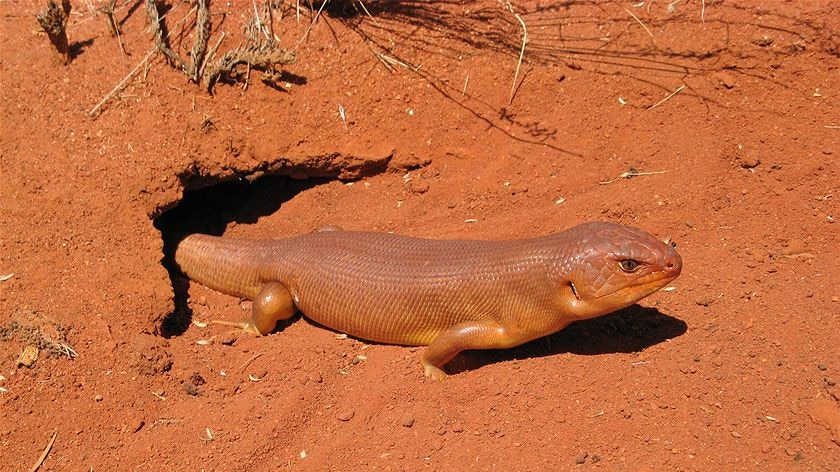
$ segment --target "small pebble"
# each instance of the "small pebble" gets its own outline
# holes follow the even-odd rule
[[[728,89],[734,88],[736,84],[733,76],[727,73],[723,72],[718,72],[714,77],[718,82],[721,85]]]
[[[182,385],[186,393],[191,396],[197,396],[201,393],[199,389],[196,385],[189,381],[184,381]]]
[[[135,433],[139,432],[144,426],[145,425],[145,421],[141,419],[134,423],[134,424],[131,429],[132,432]]]
[[[189,379],[193,384],[197,386],[204,385],[206,382],[204,378],[198,372],[194,372],[190,375]]]
[[[580,465],[585,463],[588,456],[588,453],[584,453],[576,458],[575,461],[576,464]]]
[[[355,413],[353,410],[346,410],[339,412],[336,416],[336,418],[340,421],[345,422],[349,421],[354,417]]]
[[[98,394],[94,396],[94,401],[99,402],[101,402],[103,399],[104,398],[100,395]]]
[[[400,422],[403,426],[407,428],[411,428],[414,424],[415,420],[412,416],[406,415],[405,417],[404,415]]]
[[[409,185],[410,191],[417,194],[424,194],[429,190],[430,186],[428,182],[424,181],[420,181],[412,180]]]
[[[713,296],[709,295],[701,295],[695,300],[695,304],[699,306],[707,307],[711,305],[714,301],[715,300]]]
[[[827,365],[823,363],[819,363],[818,365],[817,363],[817,367],[820,371],[824,371],[827,370]]]
[[[750,41],[754,44],[760,47],[767,47],[773,44],[774,39],[769,37],[765,35],[756,36]]]
[[[740,162],[740,166],[745,169],[751,169],[755,168],[759,166],[761,162],[759,158],[755,157],[756,158],[749,158],[745,159]]]

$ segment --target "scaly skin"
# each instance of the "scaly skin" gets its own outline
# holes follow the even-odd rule
[[[463,349],[509,348],[558,331],[574,321],[603,315],[630,305],[665,286],[681,273],[682,260],[673,247],[639,229],[606,222],[593,222],[543,237],[510,241],[428,240],[386,233],[327,231],[274,240],[243,240],[193,234],[178,242],[174,262],[187,277],[215,290],[253,300],[252,321],[233,324],[261,334],[271,333],[278,321],[292,316],[297,310],[322,325],[356,337],[377,342],[408,345],[429,345],[421,358],[426,376],[436,379],[446,377],[442,367]]]

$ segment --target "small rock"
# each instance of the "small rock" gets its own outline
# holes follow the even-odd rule
[[[575,463],[576,464],[580,465],[585,463],[588,456],[588,453],[585,453],[581,455],[577,457],[576,456]]]
[[[407,428],[411,428],[414,424],[415,420],[412,416],[408,415],[404,415],[406,416],[403,416],[400,422],[403,426]]]
[[[731,89],[735,87],[736,84],[733,76],[728,73],[724,72],[717,72],[713,77],[718,83],[727,89]]]
[[[601,456],[597,454],[593,454],[591,458],[591,462],[594,463],[600,462],[602,460]]]
[[[422,181],[412,180],[409,184],[409,188],[411,192],[418,194],[424,194],[429,190],[430,186],[428,182]]]
[[[194,372],[189,376],[189,381],[195,385],[198,386],[204,385],[206,382],[204,378],[198,372]]]
[[[185,381],[181,384],[187,394],[191,396],[197,396],[201,394],[200,390],[196,385],[189,381]]]
[[[355,414],[354,410],[343,410],[345,411],[340,411],[336,416],[336,418],[340,421],[345,422],[349,421],[353,418]]]
[[[804,241],[797,239],[792,239],[787,242],[785,249],[781,253],[785,255],[790,255],[801,254],[806,252],[806,247]]]
[[[686,220],[685,223],[686,226],[690,228],[693,228],[694,226],[694,222],[690,220]]]
[[[94,401],[96,402],[100,402],[104,399],[103,398],[101,395],[97,394],[96,396],[95,394]]]
[[[826,364],[822,363],[819,363],[818,362],[817,367],[820,371],[824,371],[828,368]]]
[[[761,36],[757,36],[752,39],[751,42],[756,45],[760,47],[767,47],[773,44],[774,39],[764,35]]]
[[[144,426],[146,422],[142,419],[141,419],[134,423],[134,424],[131,429],[131,433],[136,433],[140,431]]]
[[[761,162],[759,158],[757,157],[753,157],[755,158],[741,160],[739,164],[741,168],[748,169],[752,169],[759,166]]]
[[[834,379],[827,377],[824,378],[825,383],[829,386],[834,386],[836,385],[836,381]]]
[[[700,295],[695,301],[696,304],[700,306],[707,307],[711,305],[714,301],[714,297],[710,295]]]
[[[752,259],[756,262],[762,263],[770,258],[770,252],[763,248],[754,248],[746,251],[748,255],[750,255]]]
[[[234,345],[237,340],[237,338],[233,333],[229,333],[225,335],[224,335],[219,339],[219,343],[223,345],[230,346]]]

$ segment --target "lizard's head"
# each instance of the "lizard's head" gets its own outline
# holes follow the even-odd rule
[[[594,222],[577,226],[568,230],[570,238],[569,253],[559,261],[561,302],[567,312],[579,318],[589,318],[605,314],[631,305],[662,288],[676,278],[681,272],[682,260],[672,244],[663,241],[640,229],[607,222]]]

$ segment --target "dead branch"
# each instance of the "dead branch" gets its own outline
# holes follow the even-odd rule
[[[190,75],[188,66],[185,61],[172,50],[169,44],[168,37],[168,32],[160,17],[159,9],[157,0],[147,0],[146,3],[147,16],[155,34],[155,44],[158,50],[162,52],[172,66],[177,68]]]
[[[208,5],[208,0],[198,0],[198,7],[195,31],[195,42],[190,55],[191,59],[188,74],[193,82],[200,83],[200,71],[203,70],[203,63],[205,58],[210,31],[210,17]]]
[[[57,59],[60,64],[67,65],[72,60],[68,39],[66,33],[66,28],[71,8],[69,0],[62,0],[60,8],[53,0],[49,0],[46,9],[36,15],[37,20],[42,29],[46,32],[51,43],[54,47],[57,54]]]
[[[252,44],[233,49],[227,52],[217,61],[207,67],[203,79],[205,87],[211,92],[214,85],[223,74],[233,72],[234,68],[241,64],[248,64],[251,68],[266,71],[278,64],[289,64],[294,62],[295,58],[294,52],[279,48],[271,42],[262,44]]]

